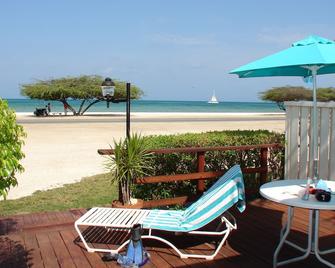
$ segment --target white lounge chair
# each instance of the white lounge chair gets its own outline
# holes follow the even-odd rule
[[[109,228],[113,230],[130,230],[134,224],[141,224],[143,229],[147,230],[148,234],[142,236],[142,239],[156,239],[172,247],[178,253],[181,258],[204,258],[210,260],[214,258],[219,251],[233,229],[237,229],[236,220],[227,210],[237,203],[237,207],[242,213],[245,208],[244,184],[240,167],[236,165],[229,170],[201,196],[198,200],[185,210],[150,210],[130,209],[108,208],[92,208],[75,222],[75,227],[84,245],[89,252],[103,252],[118,253],[129,241],[125,242],[116,249],[102,249],[90,247],[85,239],[80,227],[87,227],[92,226]],[[187,254],[182,252],[170,242],[163,238],[152,234],[154,230],[159,230],[197,235],[216,236],[223,237],[211,256],[207,255]],[[214,231],[205,230],[204,227],[213,221],[220,217],[220,222]]]

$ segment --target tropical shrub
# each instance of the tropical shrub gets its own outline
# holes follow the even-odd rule
[[[146,136],[150,149],[169,148],[200,147],[250,145],[275,143],[284,144],[284,135],[277,133],[264,130],[252,131],[236,131],[218,131],[196,134],[167,135],[163,136]],[[245,167],[260,167],[260,149],[254,149],[246,151],[219,151],[207,152],[205,156],[206,165],[205,170],[210,171],[226,170],[236,164],[240,164],[242,168]],[[164,175],[191,173],[197,171],[197,158],[196,154],[176,153],[170,154],[154,154],[152,162],[154,170],[152,175]],[[191,195],[196,193],[196,181],[182,181],[184,182],[147,184],[141,185],[134,185],[133,193],[135,197],[146,199],[157,199],[166,198],[184,195]],[[270,148],[268,163],[269,167],[268,180],[283,178],[284,154],[284,148]],[[245,174],[245,182],[247,187],[252,187],[259,184],[259,177],[255,174]]]
[[[134,178],[141,177],[149,175],[152,166],[150,162],[152,158],[152,153],[148,153],[148,144],[146,139],[141,136],[137,134],[132,134],[129,138],[122,140],[118,141],[114,141],[114,154],[108,157],[106,164],[107,169],[111,172],[109,174],[112,182],[119,185],[121,192],[121,200],[123,204],[130,204],[130,199],[132,196],[131,192]]]
[[[24,153],[22,151],[22,145],[24,144],[24,140],[25,134],[22,127],[16,123],[16,116],[14,111],[9,108],[7,102],[0,98],[0,197],[6,199],[6,197],[10,188],[18,184],[15,174],[24,170],[23,166],[20,164],[20,160],[24,157]]]

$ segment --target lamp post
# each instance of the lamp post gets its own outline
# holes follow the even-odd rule
[[[101,88],[103,97],[107,99],[107,108],[109,108],[109,102],[110,102],[112,97],[114,97],[115,84],[114,83],[111,78],[106,78],[102,83]]]
[[[115,95],[115,85],[111,78],[108,77],[102,82],[101,87],[102,95],[105,100],[106,98],[107,103],[107,107],[109,108],[109,104],[110,102],[117,103],[122,102],[126,102],[126,137],[129,138],[130,134],[130,93],[131,85],[130,83],[126,83],[126,98],[115,98],[114,93]]]
[[[130,136],[130,95],[131,85],[130,83],[126,83],[126,135],[128,139]]]

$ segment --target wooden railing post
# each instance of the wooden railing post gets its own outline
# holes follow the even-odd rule
[[[121,183],[118,183],[118,199],[121,204],[122,204],[122,200],[123,202],[122,197],[122,190]]]
[[[267,158],[268,160],[268,148],[261,148],[260,153],[260,164],[262,172],[261,170],[260,175],[260,183],[261,185],[265,183],[266,183],[267,179],[268,169]]]
[[[204,172],[205,170],[205,152],[203,151],[199,152],[197,152],[197,158],[198,166],[197,171],[200,172]],[[205,188],[205,180],[198,180],[197,185],[197,193],[200,194],[204,192]]]

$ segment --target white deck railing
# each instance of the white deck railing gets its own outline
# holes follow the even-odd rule
[[[312,112],[312,102],[303,101],[305,102],[285,102],[286,110],[286,129],[285,174],[285,178],[293,179],[296,178],[306,178],[312,174],[312,162],[310,145],[311,147],[311,135],[314,135],[311,124]],[[317,106],[318,108],[318,134],[319,176],[320,178],[325,179],[335,180],[335,102],[321,103],[319,102]]]

